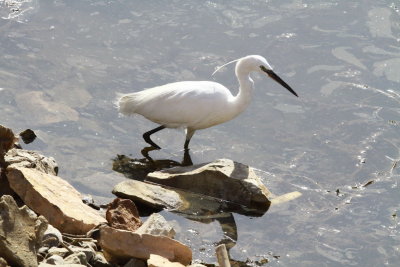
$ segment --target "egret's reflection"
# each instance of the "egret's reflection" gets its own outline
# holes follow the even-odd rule
[[[171,161],[173,162],[177,165],[174,166],[189,166],[193,165],[193,164],[189,151],[189,149],[185,149],[184,152],[183,158],[181,162],[182,163],[175,162],[177,161]],[[149,152],[153,151],[154,150],[158,150],[157,148],[150,146],[149,147],[145,147],[141,150],[141,154],[147,159],[151,162],[155,163],[156,165],[159,160],[154,160],[149,156]]]

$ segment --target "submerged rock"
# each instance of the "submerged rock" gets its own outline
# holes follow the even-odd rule
[[[7,167],[7,176],[10,186],[27,205],[36,212],[42,215],[56,228],[63,232],[73,234],[84,234],[97,225],[107,221],[102,217],[93,209],[84,204],[81,199],[81,194],[67,182],[59,177],[41,172],[37,170],[21,167]]]
[[[42,216],[39,217],[26,206],[19,209],[14,199],[8,195],[0,197],[0,257],[2,257],[12,266],[24,266],[29,267],[38,265],[36,253],[40,246],[43,234],[47,226],[47,220]]]
[[[164,257],[171,261],[181,262],[184,266],[190,264],[192,257],[192,252],[190,248],[179,242],[165,236],[157,236],[146,234],[140,234],[129,231],[116,229],[108,226],[102,226],[100,229],[100,233],[99,244],[105,253],[106,258],[112,262],[125,263],[131,258],[149,259],[151,254],[156,254]]]
[[[54,101],[48,97],[42,92],[38,91],[32,91],[27,93],[17,94],[16,97],[16,103],[21,112],[30,118],[32,123],[35,125],[41,125],[61,122],[66,121],[77,121],[79,118],[79,113],[67,105],[57,101]]]
[[[146,180],[155,183],[164,185],[169,187],[181,189],[200,194],[231,202],[248,207],[258,207],[262,208],[269,207],[270,203],[268,197],[270,194],[269,190],[264,186],[259,178],[251,167],[228,159],[220,159],[213,162],[185,167],[176,167],[160,171],[152,172],[147,175]]]

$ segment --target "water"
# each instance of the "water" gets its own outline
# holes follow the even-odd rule
[[[179,80],[216,80],[235,91],[237,87],[232,65],[214,77],[209,77],[216,66],[248,54],[265,55],[276,71],[301,96],[297,99],[265,76],[255,75],[256,88],[253,102],[247,111],[233,121],[196,133],[191,143],[191,156],[196,164],[220,158],[229,158],[259,168],[265,183],[277,195],[295,191],[302,192],[302,197],[290,202],[272,207],[264,216],[251,218],[236,214],[229,218],[236,223],[238,239],[230,254],[233,259],[243,261],[269,260],[268,266],[336,266],[347,265],[370,266],[396,266],[400,261],[399,207],[400,113],[400,32],[399,3],[395,1],[167,1],[26,1],[11,6],[0,0],[0,122],[17,131],[32,128],[40,138],[26,147],[56,158],[60,166],[60,176],[68,180],[82,192],[93,194],[98,200],[108,201],[113,185],[125,179],[111,170],[112,160],[118,153],[140,158],[140,151],[145,145],[140,135],[156,125],[141,118],[119,118],[112,103],[116,92],[129,92]],[[162,212],[176,226],[179,239],[192,246],[195,258],[213,263],[213,245],[224,237],[221,225],[215,220],[207,224],[186,220],[175,214]],[[154,141],[165,149],[151,153],[156,158],[181,160],[184,132],[166,129],[154,137]]]

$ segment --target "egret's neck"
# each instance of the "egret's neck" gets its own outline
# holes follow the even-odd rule
[[[236,73],[238,79],[239,85],[240,85],[238,94],[234,97],[234,99],[233,103],[235,107],[237,114],[241,113],[250,103],[252,97],[252,93],[254,84],[252,79],[250,78],[249,73],[243,72],[245,73],[239,72]]]

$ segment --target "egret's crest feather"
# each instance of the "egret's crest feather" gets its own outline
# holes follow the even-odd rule
[[[226,66],[232,63],[234,63],[240,60],[240,58],[235,60],[234,60],[224,64],[221,66],[217,67],[215,71],[213,72],[211,76],[212,76],[221,69]]]

